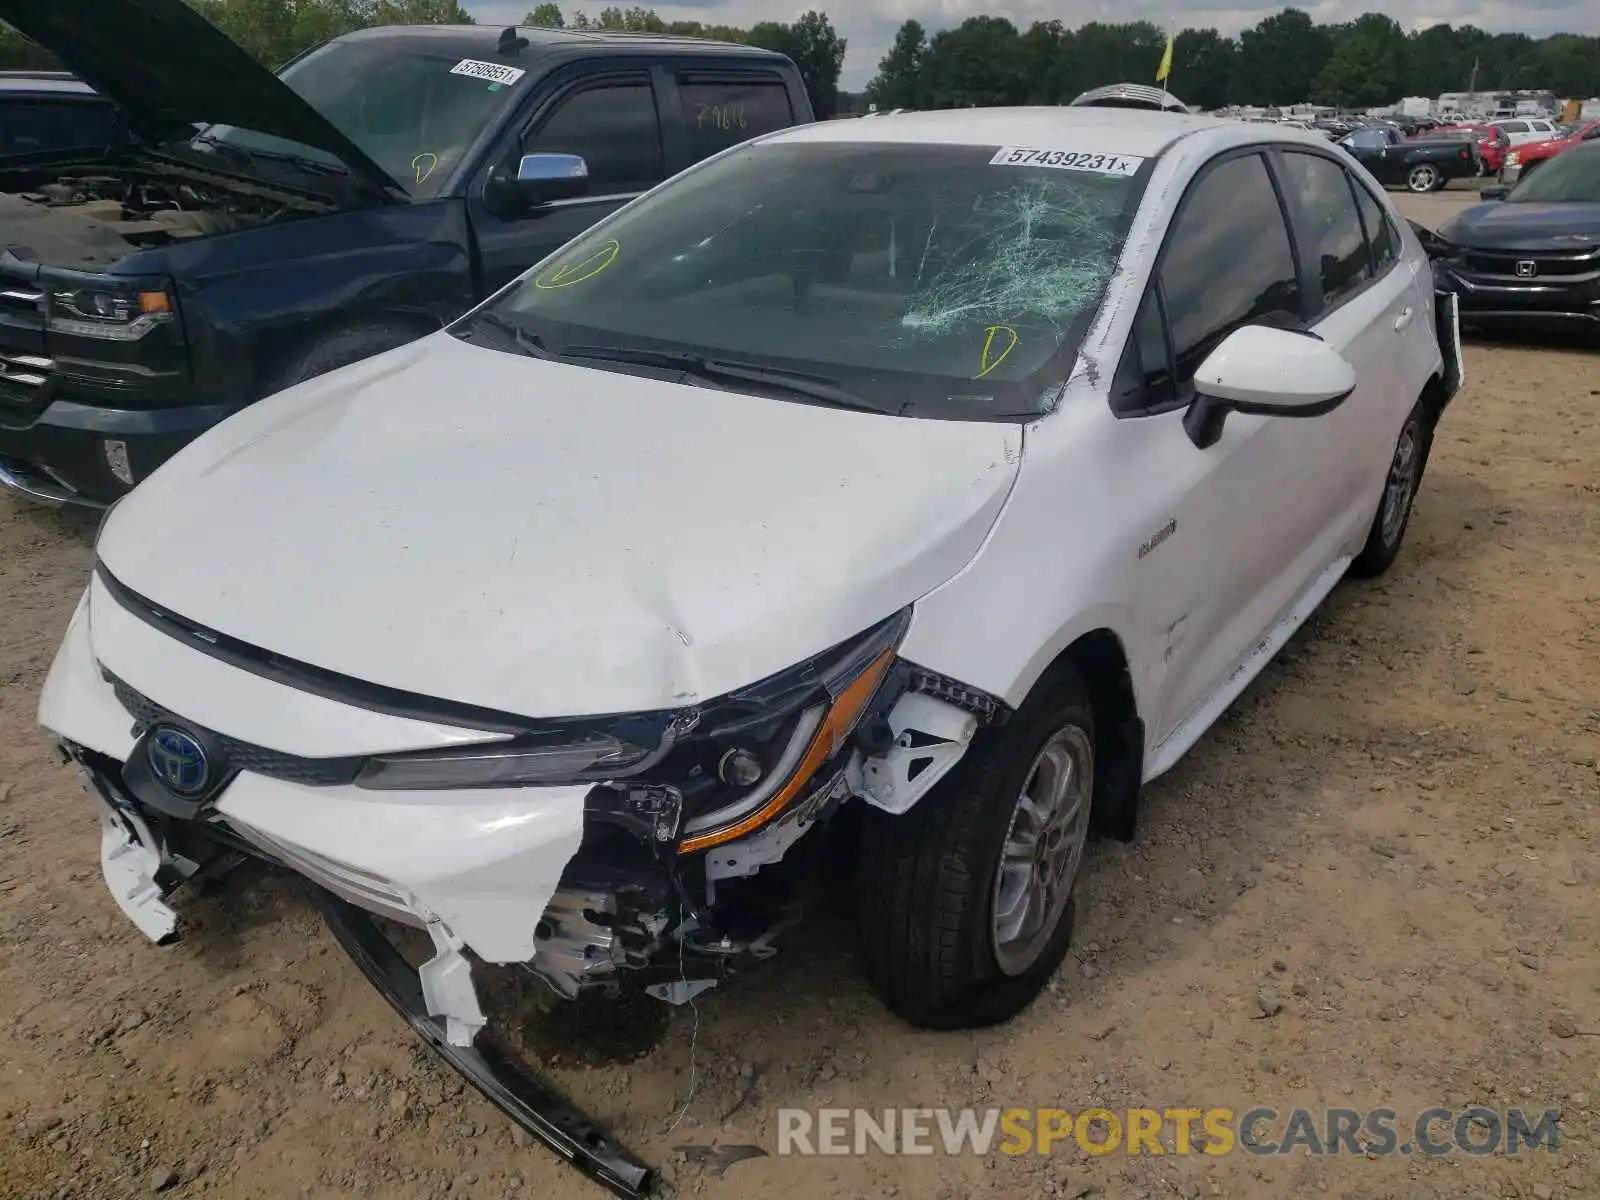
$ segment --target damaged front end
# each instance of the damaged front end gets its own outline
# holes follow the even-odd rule
[[[103,817],[102,865],[117,904],[153,941],[171,940],[180,922],[166,900],[184,883],[220,877],[251,857],[288,869],[309,882],[314,899],[352,959],[426,1040],[514,1121],[620,1196],[648,1195],[650,1171],[505,1055],[480,995],[479,963],[526,971],[563,1001],[644,993],[670,1004],[687,1003],[743,965],[773,956],[778,935],[798,921],[815,880],[851,847],[822,833],[852,797],[892,813],[906,812],[954,766],[981,725],[1004,718],[1004,704],[897,657],[911,618],[908,608],[854,638],[763,681],[706,703],[666,713],[553,722],[488,743],[345,759],[297,759],[208,732],[163,710],[93,658],[76,618],[40,708],[68,758],[81,769]],[[159,739],[176,730],[216,763],[231,762],[205,789],[184,797],[151,775],[186,747]],[[374,917],[421,929],[432,942],[431,958],[412,966]],[[403,867],[436,858],[457,861],[446,888]],[[127,616],[137,596],[101,607],[96,590],[96,629]],[[473,871],[459,864],[484,848],[484,831],[497,838],[498,858]],[[73,720],[61,719],[67,689],[88,693],[87,664],[94,668],[94,715],[82,694],[72,698]],[[473,838],[423,854],[430,827],[440,838],[470,828]],[[108,728],[132,715],[131,746],[112,745]],[[525,874],[533,863],[549,865],[550,884],[530,888]],[[528,856],[536,845],[565,856],[556,880],[551,858]],[[62,727],[76,724],[107,750],[91,749]],[[574,823],[568,811],[581,801],[581,837],[561,832]],[[521,837],[521,858],[503,848]]]

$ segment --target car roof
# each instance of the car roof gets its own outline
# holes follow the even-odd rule
[[[531,60],[646,53],[725,57],[729,55],[777,62],[789,60],[776,52],[742,44],[660,34],[611,31],[568,30],[539,27],[514,27],[516,35],[528,41],[528,45],[511,57],[498,53],[498,47],[509,27],[487,24],[483,25],[405,25],[375,26],[345,34],[340,40],[405,40],[447,46],[460,52],[503,61],[510,65],[528,65]]]
[[[0,72],[0,92],[15,94],[98,97],[97,93],[91,87],[68,72],[52,71],[5,70]]]
[[[997,146],[1009,145],[1150,157],[1187,134],[1216,129],[1224,123],[1213,118],[1142,109],[1082,106],[1040,107],[941,110],[882,114],[872,121],[831,121],[799,126],[770,135],[765,141],[826,142],[942,143],[948,145]]]

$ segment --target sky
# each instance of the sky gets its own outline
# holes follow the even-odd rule
[[[1144,19],[1163,27],[1176,20],[1178,27],[1213,27],[1230,36],[1283,8],[1282,0],[1253,7],[1225,8],[1204,7],[1212,0],[1031,0],[997,4],[990,0],[841,0],[832,7],[820,0],[714,0],[698,3],[640,0],[644,7],[654,7],[663,18],[747,27],[763,20],[790,21],[811,7],[826,13],[848,46],[840,86],[858,91],[874,74],[900,23],[914,17],[932,33],[978,15],[1005,16],[1022,29],[1036,20],[1060,19],[1070,27],[1093,21],[1122,22]],[[1410,30],[1439,23],[1472,24],[1491,32],[1522,32],[1537,37],[1556,32],[1595,33],[1597,0],[1322,0],[1297,5],[1321,23],[1343,22],[1368,11],[1385,11]],[[479,23],[515,23],[536,4],[528,0],[462,0]],[[615,0],[563,1],[562,10],[568,17],[579,8],[593,16]]]

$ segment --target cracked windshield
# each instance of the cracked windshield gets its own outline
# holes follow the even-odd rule
[[[571,244],[559,258],[489,308],[553,355],[603,347],[694,355],[763,370],[797,372],[846,390],[858,405],[909,415],[981,419],[1037,414],[1049,389],[1062,381],[1118,258],[1124,224],[1142,186],[1137,159],[1053,149],[877,144],[753,146],[692,173],[640,206]]]

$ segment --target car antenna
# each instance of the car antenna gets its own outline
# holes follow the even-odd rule
[[[511,26],[503,30],[500,35],[497,47],[497,53],[506,55],[515,54],[528,47],[530,43],[528,39],[520,35],[516,26]]]

